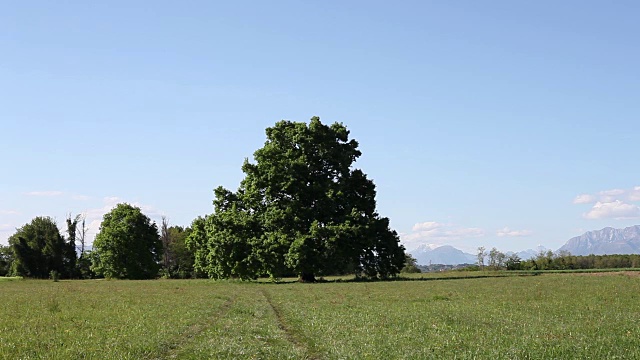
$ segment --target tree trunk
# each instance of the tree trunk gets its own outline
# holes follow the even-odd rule
[[[298,281],[300,282],[307,283],[312,283],[316,282],[316,279],[314,274],[312,273],[307,273],[303,272],[300,276]]]

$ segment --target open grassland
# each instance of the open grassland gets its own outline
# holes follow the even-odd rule
[[[205,358],[292,359],[631,359],[640,358],[640,277],[636,272],[587,274],[546,274],[535,276],[514,276],[441,279],[442,274],[430,278],[438,281],[346,282],[311,284],[286,283],[282,284],[225,282],[201,280],[116,281],[51,281],[17,280],[0,282],[0,358],[95,359],[201,359]]]

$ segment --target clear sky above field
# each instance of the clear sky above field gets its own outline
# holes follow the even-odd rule
[[[235,190],[243,175],[239,166],[265,142],[264,129],[282,119],[305,121],[317,114],[325,123],[343,122],[360,143],[363,155],[357,163],[377,184],[379,213],[389,218],[409,250],[421,244],[449,244],[470,252],[481,245],[506,251],[545,246],[555,250],[571,237],[606,226],[623,227],[640,223],[640,169],[638,165],[640,122],[640,3],[633,1],[578,1],[137,1],[72,1],[6,2],[0,5],[0,243],[37,215],[55,216],[62,229],[67,213],[86,213],[94,234],[104,213],[118,202],[132,202],[157,221],[164,213],[172,224],[188,226],[194,217],[212,212],[213,189],[219,185]]]

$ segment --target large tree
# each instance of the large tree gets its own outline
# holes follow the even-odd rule
[[[93,246],[92,258],[93,262],[91,269],[100,275],[110,278],[143,279],[155,278],[158,274],[160,257],[162,253],[162,245],[156,224],[141,212],[140,208],[125,203],[121,203],[103,217],[99,232],[96,236]]]
[[[55,220],[49,217],[36,217],[29,223],[18,229],[9,239],[9,243],[13,251],[14,259],[12,265],[12,274],[36,278],[48,278],[53,270],[63,278],[73,277],[76,257],[75,246],[72,242],[66,242],[60,232]]]
[[[404,265],[405,255],[396,232],[389,228],[389,220],[376,213],[375,186],[361,170],[351,168],[360,154],[357,141],[349,138],[349,132],[344,125],[337,123],[327,126],[314,116],[309,123],[281,121],[266,130],[267,140],[263,147],[254,152],[255,164],[246,160],[242,167],[245,177],[235,193],[220,187],[215,190],[214,213],[207,218],[207,245],[201,248],[207,252],[205,269],[211,277],[230,277],[253,278],[267,274],[274,277],[295,273],[304,281],[315,281],[315,276],[349,272],[370,277],[386,278],[397,274]],[[196,254],[196,262],[203,256]]]

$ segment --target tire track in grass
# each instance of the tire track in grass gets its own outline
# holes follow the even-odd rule
[[[306,354],[305,359],[312,360],[318,360],[322,358],[319,355],[313,352],[309,346],[303,341],[297,337],[294,330],[287,324],[284,316],[281,311],[274,303],[274,302],[269,294],[265,289],[261,289],[261,293],[266,300],[269,306],[273,312],[275,316],[277,323],[278,328],[282,331],[288,341],[293,344],[293,346],[299,350],[303,353]]]
[[[174,359],[178,357],[179,352],[184,346],[192,341],[200,334],[212,326],[219,321],[219,319],[224,318],[231,308],[237,297],[235,294],[234,296],[230,297],[221,305],[216,313],[215,313],[204,322],[191,325],[187,328],[183,334],[178,339],[180,340],[171,343],[166,346],[166,349],[155,359]]]

